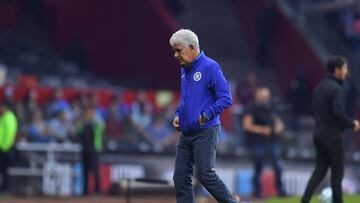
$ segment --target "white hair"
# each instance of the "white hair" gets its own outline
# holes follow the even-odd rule
[[[187,47],[190,45],[194,46],[194,48],[198,51],[200,51],[199,42],[197,35],[192,31],[188,29],[180,29],[174,33],[170,39],[170,45],[173,46],[176,44],[178,44]]]

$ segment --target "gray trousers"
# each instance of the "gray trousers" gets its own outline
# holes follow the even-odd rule
[[[176,194],[176,199],[177,203],[195,203],[195,201],[192,180],[193,172],[193,168],[195,165],[197,179],[218,202],[223,203],[235,203],[235,200],[221,179],[217,175],[214,170],[216,155],[216,145],[219,138],[220,126],[217,126],[206,129],[190,134],[182,134],[179,141],[176,154],[175,165],[175,169],[173,179],[175,184]]]

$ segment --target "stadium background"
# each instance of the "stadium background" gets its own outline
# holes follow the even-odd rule
[[[286,122],[286,131],[283,139],[284,181],[288,195],[301,195],[313,167],[314,152],[311,142],[311,135],[314,124],[309,106],[313,87],[326,73],[323,61],[333,53],[340,53],[348,58],[352,76],[346,85],[348,111],[359,119],[358,91],[360,83],[356,78],[360,75],[360,3],[355,0],[279,0],[275,1],[255,0],[250,1],[242,0],[145,0],[141,1],[97,0],[0,0],[0,48],[1,76],[0,99],[10,101],[19,121],[19,130],[10,170],[12,195],[1,197],[0,202],[21,202],[31,196],[53,196],[33,200],[48,202],[67,201],[72,202],[84,200],[80,198],[70,199],[81,194],[81,180],[77,141],[74,137],[72,122],[80,110],[78,105],[87,100],[96,101],[98,114],[107,122],[104,137],[104,151],[101,156],[101,185],[103,194],[121,194],[114,197],[96,197],[94,201],[111,202],[126,198],[126,188],[118,184],[129,179],[146,178],[169,180],[169,184],[157,190],[157,184],[142,184],[135,181],[133,195],[137,198],[145,194],[147,200],[164,198],[164,202],[174,201],[171,181],[176,140],[178,134],[168,126],[178,101],[179,70],[168,41],[172,33],[182,27],[191,29],[199,35],[201,49],[220,63],[227,78],[231,83],[235,104],[222,115],[223,131],[218,150],[217,171],[232,191],[246,197],[251,195],[252,164],[243,142],[244,136],[241,127],[241,116],[250,101],[255,87],[268,86],[273,94],[273,102]],[[360,135],[347,132],[346,137],[347,160],[344,187],[346,193],[355,194],[360,192]],[[272,169],[266,169],[262,177],[262,184],[267,198],[275,195]],[[209,196],[199,187],[196,192],[201,202]],[[161,129],[165,136],[158,136],[152,132]],[[319,190],[329,185],[326,179]],[[57,198],[65,195],[67,199]]]

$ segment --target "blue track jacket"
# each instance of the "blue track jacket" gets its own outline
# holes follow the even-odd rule
[[[199,131],[199,130],[215,126],[220,124],[220,119],[219,115],[228,107],[232,104],[232,97],[228,82],[226,80],[219,65],[213,60],[209,58],[202,52],[194,61],[189,68],[181,67],[181,94],[180,103],[175,114],[179,117],[181,131],[188,133]],[[201,126],[198,121],[199,117],[202,113],[208,120],[205,125]]]

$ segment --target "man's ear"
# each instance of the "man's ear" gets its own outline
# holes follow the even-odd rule
[[[194,50],[195,49],[194,45],[190,44],[189,47],[190,49]]]

